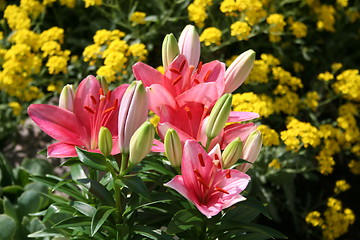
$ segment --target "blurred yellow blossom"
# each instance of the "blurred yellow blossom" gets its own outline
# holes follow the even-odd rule
[[[52,56],[50,57],[47,62],[46,65],[50,74],[55,75],[61,73],[67,73],[67,62],[69,61],[70,51],[68,50],[66,50],[62,52],[63,53],[58,55]]]
[[[53,27],[49,29],[42,32],[40,35],[39,39],[40,39],[42,43],[44,43],[48,41],[58,41],[61,45],[64,41],[64,29],[57,27]]]
[[[300,22],[293,22],[291,25],[290,29],[292,30],[293,35],[297,38],[301,38],[306,37],[307,33],[307,27],[304,23]]]
[[[188,9],[189,20],[194,22],[196,26],[200,27],[200,28],[204,27],[204,23],[208,16],[206,12],[206,6],[211,4],[212,1],[211,0],[207,2],[202,0],[194,0],[193,3],[189,4]]]
[[[155,69],[157,70],[161,73],[164,74],[165,70],[163,66],[159,66]]]
[[[235,36],[239,41],[244,40],[248,40],[248,36],[249,36],[251,31],[251,27],[245,22],[241,21],[236,21],[238,22],[234,22],[230,27],[231,31],[231,36]]]
[[[261,117],[267,117],[273,113],[272,105],[272,101],[270,97],[265,95],[256,95],[255,93],[251,92],[246,92],[248,93],[238,94],[234,94],[233,97],[232,102],[234,109],[234,111],[247,111],[259,113]]]
[[[20,3],[20,8],[25,10],[28,14],[30,16],[33,18],[34,18],[38,17],[45,8],[46,7],[39,2],[40,1],[34,0],[21,0]]]
[[[215,27],[209,27],[204,30],[200,36],[200,42],[204,42],[205,46],[210,46],[211,44],[220,45],[221,43],[221,41],[222,31]]]
[[[343,97],[347,99],[356,101],[360,101],[360,77],[359,70],[355,69],[350,69],[344,71],[336,77],[336,81],[333,85],[334,88],[337,93],[339,93],[343,94]]]
[[[268,167],[273,168],[279,170],[281,167],[281,165],[278,159],[273,159],[268,165]]]
[[[323,4],[319,6],[321,7],[315,8],[315,13],[316,13],[318,17],[317,28],[320,30],[325,30],[331,32],[335,32],[334,23],[335,25],[335,8],[331,5],[330,5]]]
[[[85,8],[87,8],[91,6],[95,6],[100,5],[102,4],[102,0],[84,0],[85,4]]]
[[[19,102],[12,102],[14,101],[10,102],[9,101],[8,106],[12,108],[13,113],[15,116],[19,116],[21,113],[22,108]]]
[[[96,74],[105,78],[108,83],[113,82],[116,80],[116,72],[111,66],[107,66],[105,65],[106,66],[102,66],[97,70]]]
[[[144,24],[147,22],[145,21],[146,13],[144,12],[136,11],[131,14],[133,15],[131,15],[129,20],[134,24],[132,25],[140,24]]]
[[[337,71],[339,70],[344,66],[340,63],[333,63],[331,66],[332,71],[336,72]]]
[[[320,73],[317,78],[320,80],[326,81],[330,81],[330,80],[334,79],[333,73],[332,75],[330,72],[323,72],[325,73]]]
[[[298,151],[301,147],[301,143],[306,149],[310,146],[315,147],[319,145],[320,144],[320,140],[319,133],[318,129],[307,122],[302,122],[298,120],[295,118],[291,117],[287,125],[286,126],[287,130],[285,130],[280,133],[281,137],[281,138],[284,142],[287,150],[291,150]]]
[[[360,175],[360,161],[352,160],[348,163],[348,166],[351,172],[356,175]]]
[[[15,5],[8,5],[5,10],[3,15],[4,19],[6,19],[9,26],[12,30],[29,29],[31,24],[31,21],[26,11],[23,9]]]
[[[51,56],[59,54],[61,50],[61,46],[58,42],[54,41],[46,41],[41,47],[42,52],[43,50],[43,57]]]
[[[342,7],[347,7],[348,5],[348,0],[336,0],[336,3]]]
[[[320,98],[317,92],[315,91],[311,91],[306,94],[306,100],[305,98],[304,103],[313,111],[315,111],[318,105],[318,102]]]
[[[340,194],[338,193],[343,192],[349,189],[350,187],[350,185],[345,181],[347,180],[338,180],[337,182],[336,180],[334,191],[335,194]]]
[[[148,52],[145,45],[142,43],[137,43],[130,46],[129,47],[129,51],[131,54],[133,56],[139,59],[137,60],[139,61],[143,61],[145,60],[148,53]]]
[[[265,125],[259,125],[257,129],[262,133],[263,143],[264,146],[276,146],[280,144],[279,135],[275,130],[270,128],[269,126]]]
[[[323,223],[323,219],[321,217],[321,213],[317,211],[313,211],[309,213],[308,213],[305,219],[306,222],[310,224],[311,224],[316,227],[317,226],[321,226]]]
[[[266,22],[270,25],[269,28],[269,38],[270,42],[279,42],[281,39],[281,34],[283,33],[286,23],[284,20],[284,16],[280,14],[272,14],[267,17]]]

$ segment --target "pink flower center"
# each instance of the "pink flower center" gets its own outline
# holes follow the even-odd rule
[[[98,137],[99,131],[102,126],[106,126],[109,121],[114,115],[115,110],[119,107],[118,99],[116,99],[111,102],[111,90],[105,95],[102,88],[100,88],[99,91],[100,96],[99,99],[92,95],[90,96],[91,102],[91,106],[85,105],[83,107],[89,114],[90,123],[91,125],[91,129],[90,146],[87,146],[88,149],[98,149]]]

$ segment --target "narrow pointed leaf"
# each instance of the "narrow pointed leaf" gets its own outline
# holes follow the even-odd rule
[[[79,179],[78,182],[79,182],[89,189],[90,192],[97,197],[101,201],[105,204],[111,206],[115,206],[115,203],[112,195],[103,185],[98,182],[91,179]]]
[[[71,206],[78,211],[85,215],[89,217],[93,217],[96,211],[96,208],[86,203],[78,201],[73,201],[75,202],[71,202],[70,205]]]
[[[191,228],[202,223],[203,219],[201,218],[196,210],[185,209],[177,212],[173,217],[170,222],[166,231],[170,234],[176,234]]]
[[[136,176],[133,176],[129,177],[124,177],[115,181],[118,185],[127,187],[129,189],[134,192],[138,194],[146,200],[148,201],[152,201],[150,199],[150,195],[147,188],[141,178]]]
[[[97,210],[93,216],[91,222],[91,236],[94,236],[110,215],[112,213],[117,210],[115,208],[106,206],[103,206],[98,209]]]
[[[106,160],[104,156],[98,153],[89,152],[80,148],[76,147],[76,151],[79,157],[79,160],[87,166],[97,170],[104,171],[108,170],[107,169],[106,164]]]

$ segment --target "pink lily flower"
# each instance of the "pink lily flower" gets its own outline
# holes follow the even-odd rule
[[[100,85],[99,81],[95,77],[90,75],[81,81],[77,89],[73,105],[73,111],[61,107],[44,104],[32,104],[28,109],[28,113],[31,119],[45,132],[53,138],[59,141],[53,144],[48,147],[48,157],[72,157],[77,156],[75,146],[77,146],[93,152],[99,152],[98,139],[100,128],[103,126],[109,129],[113,137],[113,146],[111,154],[118,154],[119,150],[117,142],[118,134],[118,119],[119,105],[125,91],[128,86],[127,84],[122,85],[112,91],[104,92]]]
[[[247,187],[250,177],[244,173],[234,169],[223,169],[222,164],[221,153],[219,145],[218,145],[208,154],[199,143],[193,140],[189,140],[185,142],[181,168],[182,175],[178,175],[164,185],[172,188],[181,194],[195,205],[202,214],[209,218],[216,215],[224,209],[229,207],[238,202],[245,200],[245,198],[239,194]]]

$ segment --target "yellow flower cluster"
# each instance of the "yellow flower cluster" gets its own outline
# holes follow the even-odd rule
[[[355,116],[359,115],[358,109],[358,105],[356,105],[352,103],[348,103],[341,105],[339,108],[339,116],[336,121],[339,127],[344,130],[344,137],[347,145],[346,147],[350,148],[351,143],[358,143],[360,140],[360,131],[357,125],[357,121]]]
[[[327,203],[327,208],[323,214],[323,217],[318,211],[314,211],[307,214],[305,221],[315,227],[317,226],[321,227],[322,231],[323,239],[328,240],[333,240],[348,232],[349,226],[355,222],[355,215],[351,209],[347,208],[343,209],[341,201],[337,199],[330,197]]]
[[[296,21],[296,22],[291,23],[290,29],[292,30],[293,35],[297,38],[301,38],[306,37],[307,33],[307,27],[304,23]]]
[[[86,47],[83,52],[84,61],[89,63],[91,66],[100,65],[104,64],[97,70],[96,74],[105,77],[108,82],[112,82],[121,78],[120,74],[125,70],[129,60],[129,56],[131,56],[138,61],[142,61],[146,59],[148,52],[144,44],[138,43],[129,46],[127,42],[121,38],[125,37],[125,33],[118,30],[111,31],[104,29],[97,31],[93,37],[94,43]]]
[[[315,91],[311,91],[306,94],[306,98],[305,98],[304,102],[308,108],[309,108],[313,111],[315,111],[318,105],[318,102],[320,98],[317,92]]]
[[[194,22],[196,26],[200,27],[200,28],[204,27],[204,23],[208,16],[206,12],[206,8],[208,5],[212,5],[212,0],[194,0],[193,3],[189,4],[188,9],[187,7],[189,18],[189,20]]]
[[[31,21],[26,10],[18,6],[14,5],[8,5],[4,12],[4,18],[6,19],[9,26],[12,30],[29,29],[31,25]]]
[[[102,4],[102,0],[83,0],[85,3],[85,8],[87,8],[91,6],[98,6]]]
[[[250,36],[251,28],[247,22],[240,21],[236,21],[230,26],[231,32],[231,36],[235,36],[239,41],[244,40],[248,40],[248,39],[249,34]]]
[[[204,42],[205,46],[210,46],[211,44],[220,45],[221,43],[221,41],[222,31],[215,27],[209,27],[204,30],[200,36],[200,41],[203,42]]]
[[[265,125],[259,125],[257,129],[262,133],[263,143],[264,146],[276,146],[280,144],[279,135],[275,130],[270,128],[269,126]]]
[[[333,73],[332,75],[330,72],[323,72],[325,73],[320,73],[317,78],[320,80],[322,80],[326,82],[330,81],[330,80],[334,79]]]
[[[273,168],[277,170],[279,170],[281,167],[281,165],[278,159],[273,159],[268,165],[268,167]]]
[[[336,81],[333,85],[335,92],[343,94],[343,97],[346,99],[360,102],[360,77],[359,70],[355,69],[350,69],[344,71],[336,77]]]
[[[315,147],[319,145],[320,144],[320,140],[319,131],[316,127],[313,126],[309,123],[300,121],[295,118],[291,117],[286,127],[288,129],[281,132],[280,135],[286,146],[286,149],[289,150],[298,151],[303,145],[306,149],[310,146]]]
[[[335,8],[331,5],[323,4],[319,4],[321,5],[318,5],[313,9],[316,14],[318,19],[317,24],[317,28],[320,30],[325,30],[331,32],[335,32],[335,27],[334,29],[335,21]]]
[[[338,194],[347,190],[350,189],[350,185],[345,181],[347,180],[338,180],[337,182],[336,180],[334,191],[335,194]]]
[[[281,34],[283,33],[286,23],[284,19],[284,16],[280,14],[272,14],[267,17],[266,22],[270,25],[269,28],[269,41],[272,42],[277,42],[281,41]]]
[[[278,66],[279,67],[274,67],[272,68],[272,72],[274,80],[278,80],[280,85],[286,87],[284,86],[290,87],[292,91],[296,91],[299,88],[303,88],[303,85],[300,79],[291,75],[291,73],[283,69],[282,67]],[[280,94],[282,95],[286,93],[281,91],[276,93],[276,94]],[[283,89],[286,91],[288,91],[288,89]]]
[[[272,100],[269,96],[265,95],[258,95],[252,92],[246,92],[248,93],[238,94],[240,93],[236,94],[233,95],[232,104],[234,108],[234,111],[246,111],[259,113],[261,117],[267,117],[273,113]]]
[[[262,83],[267,83],[269,80],[268,74],[269,74],[272,68],[272,67],[280,65],[280,61],[276,58],[270,54],[261,54],[260,58],[259,60],[255,60],[253,68],[249,75],[248,79],[245,83],[253,82]]]
[[[349,168],[352,173],[356,175],[360,175],[360,161],[352,160],[351,160],[348,165]]]
[[[15,116],[19,116],[21,113],[22,108],[19,102],[10,102],[9,101],[8,106],[12,108],[13,113]]]
[[[145,20],[146,14],[147,13],[136,11],[131,14],[133,15],[131,15],[129,20],[134,24],[132,25],[141,24],[145,24],[146,22]]]
[[[220,11],[226,15],[229,16],[236,16],[234,17],[241,15],[241,18],[245,20],[250,26],[252,26],[259,22],[261,19],[265,17],[267,13],[264,9],[264,6],[263,1],[259,0],[223,0],[220,5]]]

